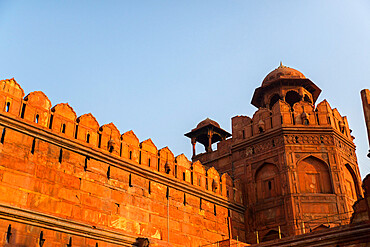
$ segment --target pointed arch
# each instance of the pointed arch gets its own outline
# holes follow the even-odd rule
[[[270,97],[269,104],[269,109],[273,109],[272,108],[275,104],[276,103],[283,98],[278,94],[276,93],[274,94]]]
[[[111,135],[118,139],[121,137],[120,131],[118,129],[114,124],[114,123],[110,122],[112,123],[102,125],[99,129],[103,132],[107,132],[108,135]]]
[[[175,162],[180,166],[182,166],[186,168],[186,169],[190,169],[191,165],[191,163],[187,158],[184,153],[181,154],[175,157]]]
[[[138,138],[132,130],[131,130],[129,131],[128,131],[121,135],[121,139],[126,143],[132,145],[136,147],[139,147],[140,142]]]
[[[174,162],[175,157],[174,156],[173,152],[166,146],[167,147],[162,148],[158,151],[158,155],[163,159],[165,160],[169,160],[170,162]]]
[[[291,90],[292,91],[288,91],[285,96],[285,100],[293,109],[293,105],[298,102],[301,101],[302,97],[298,92]]]
[[[150,138],[140,143],[140,148],[145,151],[149,152],[155,155],[159,154],[158,153],[158,150],[156,146]]]
[[[93,130],[97,132],[99,129],[99,124],[95,117],[90,113],[86,113],[88,114],[84,114],[78,117],[76,121],[78,122],[80,126],[83,126],[89,129]]]
[[[355,201],[358,199],[359,195],[361,195],[358,183],[356,177],[355,173],[349,163],[348,162],[345,166],[344,171],[344,182],[346,193],[347,196]]]
[[[330,174],[328,165],[323,160],[311,155],[305,158],[304,158],[298,162],[297,169],[300,191],[302,193],[333,193],[332,182]]]

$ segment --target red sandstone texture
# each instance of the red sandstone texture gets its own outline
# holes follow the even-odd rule
[[[250,243],[257,243],[257,233],[260,242],[278,238],[285,237],[341,225],[349,223],[353,211],[352,206],[357,199],[363,195],[354,144],[346,117],[340,115],[337,109],[332,109],[326,99],[315,106],[315,102],[321,91],[316,85],[297,70],[280,65],[277,69],[268,74],[260,87],[255,90],[252,102],[258,109],[251,118],[247,116],[236,116],[232,118],[232,138],[217,142],[217,150],[213,151],[206,148],[206,152],[193,156],[192,161],[201,161],[203,165],[215,167],[218,171],[229,173],[231,177],[240,179],[244,190],[243,201],[246,208],[245,217],[246,240]],[[208,125],[208,136],[221,135],[219,130]],[[193,131],[185,135],[192,137],[192,141],[204,138]]]
[[[45,246],[66,246],[70,241],[75,246],[128,246],[141,241],[136,238],[148,238],[151,246],[197,246],[229,238],[229,226],[234,225],[233,233],[244,240],[244,207],[241,202],[242,197],[240,183],[232,180],[228,174],[220,174],[213,168],[204,167],[200,162],[190,162],[184,155],[174,156],[170,149],[166,147],[159,150],[150,139],[140,142],[132,130],[121,135],[113,123],[100,126],[92,114],[86,114],[78,117],[68,104],[59,104],[53,107],[46,95],[41,92],[32,92],[25,97],[22,89],[14,79],[0,81],[0,204],[7,215],[0,223],[0,231],[7,232],[10,227],[10,239],[0,238],[0,244],[10,243],[19,246],[38,246],[45,238]],[[217,183],[218,189],[212,190],[210,181]],[[25,219],[13,221],[20,214],[24,214]],[[36,217],[36,222],[31,218]]]
[[[92,114],[78,116],[68,104],[59,104],[54,107],[43,92],[32,92],[25,97],[22,89],[14,79],[0,81],[0,218],[0,231],[4,233],[0,241],[2,245],[17,246],[147,246],[209,246],[216,242],[220,246],[247,246],[246,242],[254,243],[292,236],[342,225],[349,223],[353,204],[363,194],[353,141],[346,117],[343,117],[324,100],[315,107],[315,102],[321,91],[317,86],[298,71],[281,65],[267,76],[261,87],[257,88],[252,103],[259,108],[252,118],[245,116],[237,116],[232,119],[232,137],[214,121],[207,120],[188,133],[193,145],[197,141],[205,145],[207,153],[194,155],[192,163],[183,155],[175,156],[167,146],[159,150],[150,139],[140,142],[132,130],[123,134],[111,123],[100,126]],[[217,150],[213,151],[210,145],[218,141]],[[358,208],[365,210],[362,202]]]

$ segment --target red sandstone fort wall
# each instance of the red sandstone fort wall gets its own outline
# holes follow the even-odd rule
[[[101,126],[91,113],[77,117],[73,109],[67,104],[59,104],[53,107],[46,95],[41,92],[33,92],[24,97],[24,92],[14,79],[0,81],[0,208],[1,213],[0,231],[4,233],[12,229],[9,241],[6,234],[0,240],[1,245],[10,241],[18,246],[37,246],[45,238],[45,246],[64,246],[73,240],[73,246],[130,246],[137,237],[148,238],[153,246],[197,246],[233,237],[245,242],[244,209],[242,202],[241,186],[238,181],[234,181],[226,174],[221,175],[214,167],[208,169],[199,162],[192,163],[183,155],[176,156],[166,147],[159,150],[150,139],[140,142],[131,130],[121,135],[113,123]]]

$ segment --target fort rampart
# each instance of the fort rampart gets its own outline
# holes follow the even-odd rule
[[[99,246],[121,246],[144,245],[147,237],[152,246],[197,246],[220,240],[238,237],[242,242],[245,238],[244,225],[244,209],[240,182],[226,174],[220,174],[216,169],[203,166],[199,161],[192,163],[182,154],[175,157],[169,148],[158,149],[151,139],[140,142],[132,130],[121,134],[112,122],[101,126],[91,113],[77,117],[72,107],[63,103],[53,106],[45,94],[39,91],[30,93],[25,97],[22,89],[14,79],[0,81],[0,218],[1,244],[12,243],[18,246],[51,246]]]

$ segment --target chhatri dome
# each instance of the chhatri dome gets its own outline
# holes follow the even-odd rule
[[[215,121],[209,118],[206,118],[206,119],[200,122],[195,129],[199,129],[200,128],[208,125],[212,125],[217,127],[220,128],[220,125]]]
[[[281,61],[280,64],[280,66],[268,74],[264,79],[262,83],[262,87],[266,86],[275,81],[279,79],[304,79],[306,78],[301,72],[297,70],[283,65]]]
[[[313,104],[314,104],[318,97],[321,91],[322,90],[309,79],[304,76],[301,72],[295,69],[285,66],[284,66],[281,61],[279,66],[268,74],[264,79],[261,86],[255,89],[255,91],[251,103],[258,108],[263,107],[271,108],[279,99],[288,102],[292,107],[295,102],[302,100],[304,100]]]

